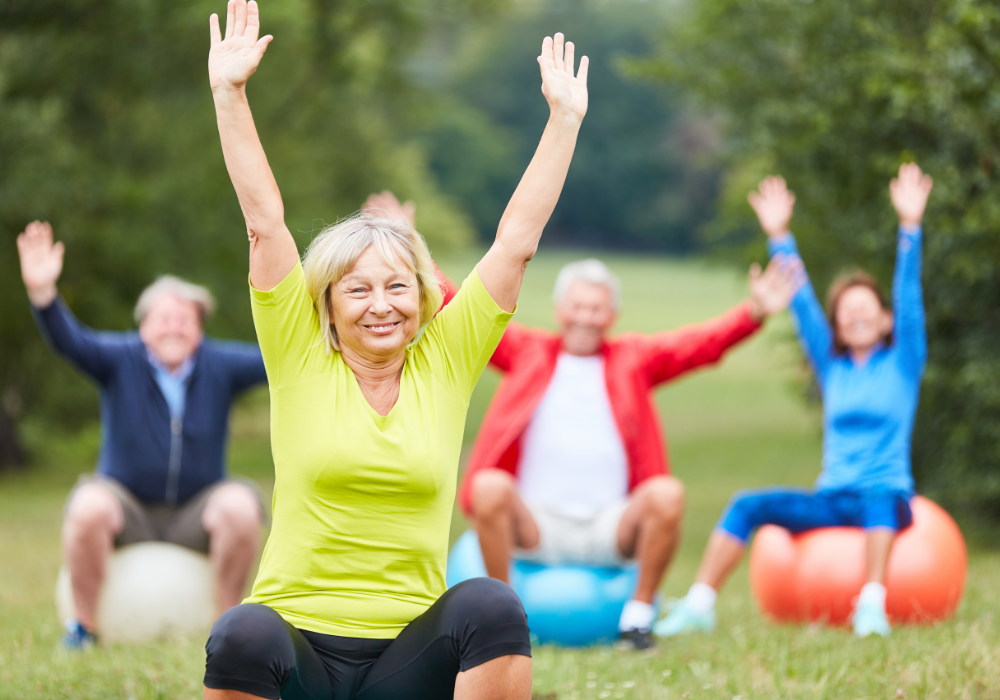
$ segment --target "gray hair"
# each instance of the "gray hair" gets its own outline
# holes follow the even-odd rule
[[[556,279],[553,297],[554,304],[558,306],[564,301],[567,291],[574,282],[579,281],[605,286],[611,293],[613,306],[617,311],[619,307],[621,294],[619,279],[604,263],[592,258],[567,264],[560,271]]]
[[[140,325],[155,303],[165,296],[173,296],[184,301],[190,302],[197,305],[202,323],[215,311],[215,301],[213,296],[207,288],[191,283],[170,275],[164,275],[159,278],[142,292],[137,302],[134,313],[135,321]]]

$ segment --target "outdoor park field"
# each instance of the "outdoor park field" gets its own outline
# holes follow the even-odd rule
[[[831,698],[1000,698],[1000,553],[972,549],[965,597],[954,620],[931,628],[896,628],[890,638],[854,639],[847,630],[771,625],[755,609],[744,565],[720,597],[718,629],[712,634],[661,641],[653,651],[627,654],[605,646],[576,652],[543,646],[534,653],[535,695],[540,700],[584,698]],[[172,700],[201,697],[204,636],[145,645],[111,646],[76,655],[59,650],[60,626],[52,596],[60,562],[59,539],[62,502],[79,473],[92,470],[99,440],[96,427],[70,439],[47,434],[28,424],[25,437],[38,459],[27,472],[0,477],[0,699],[36,700],[41,698]],[[787,318],[773,319],[766,332],[731,354],[719,369],[696,374],[657,393],[674,471],[687,485],[687,510],[683,543],[663,590],[666,597],[682,595],[690,584],[705,540],[730,495],[737,489],[777,483],[809,485],[818,473],[820,456],[819,410],[804,402],[806,378]],[[609,255],[604,257],[624,281],[624,306],[618,330],[654,331],[696,321],[724,311],[745,296],[744,278],[727,268],[648,256]],[[268,441],[267,392],[259,392],[243,402],[234,418],[230,447],[231,471],[253,477],[268,491],[273,480]],[[528,325],[551,325],[550,294],[556,271],[571,255],[545,251],[530,265],[516,319]],[[468,417],[467,444],[471,442],[498,378],[490,372],[480,382]],[[457,281],[463,278],[476,259],[471,255],[440,262]],[[452,540],[465,525],[456,517]]]

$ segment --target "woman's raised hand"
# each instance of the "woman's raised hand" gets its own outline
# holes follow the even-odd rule
[[[764,271],[756,263],[751,266],[749,273],[749,286],[751,297],[751,312],[758,320],[762,320],[768,316],[784,310],[804,284],[806,279],[803,265],[797,257],[790,257],[780,254],[773,257]]]
[[[890,191],[892,202],[902,226],[920,226],[929,195],[933,187],[933,179],[924,173],[916,163],[907,163],[900,166],[898,177],[893,179],[890,183]]]
[[[588,57],[584,56],[580,59],[579,69],[574,77],[575,48],[573,42],[565,42],[563,33],[556,33],[554,38],[545,36],[538,62],[540,66],[542,81],[542,91],[549,105],[551,114],[572,115],[581,120],[585,116],[588,105],[587,78],[589,63]]]
[[[785,180],[780,176],[770,176],[761,181],[758,190],[750,193],[748,199],[757,216],[762,228],[769,237],[776,237],[788,233],[795,202],[795,194],[788,190]]]
[[[53,233],[51,225],[46,222],[33,221],[17,238],[17,243],[23,280],[32,304],[37,308],[45,308],[54,300],[57,294],[56,283],[62,271],[64,254],[64,245],[60,242],[53,242]]]
[[[269,35],[259,38],[259,11],[257,3],[253,0],[229,0],[227,7],[227,15],[224,40],[220,31],[218,14],[211,14],[210,21],[211,47],[208,61],[210,84],[213,90],[224,89],[242,89],[247,81],[257,68],[262,57],[273,37]]]

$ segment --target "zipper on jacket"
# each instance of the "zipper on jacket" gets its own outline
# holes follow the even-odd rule
[[[173,507],[177,502],[181,462],[182,442],[183,438],[182,431],[182,420],[178,417],[171,417],[171,435],[166,492],[166,502]]]

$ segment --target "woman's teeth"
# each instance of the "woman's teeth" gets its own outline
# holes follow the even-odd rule
[[[371,325],[365,326],[370,330],[376,332],[385,332],[390,330],[394,328],[399,323],[391,323],[387,324],[375,325]]]

